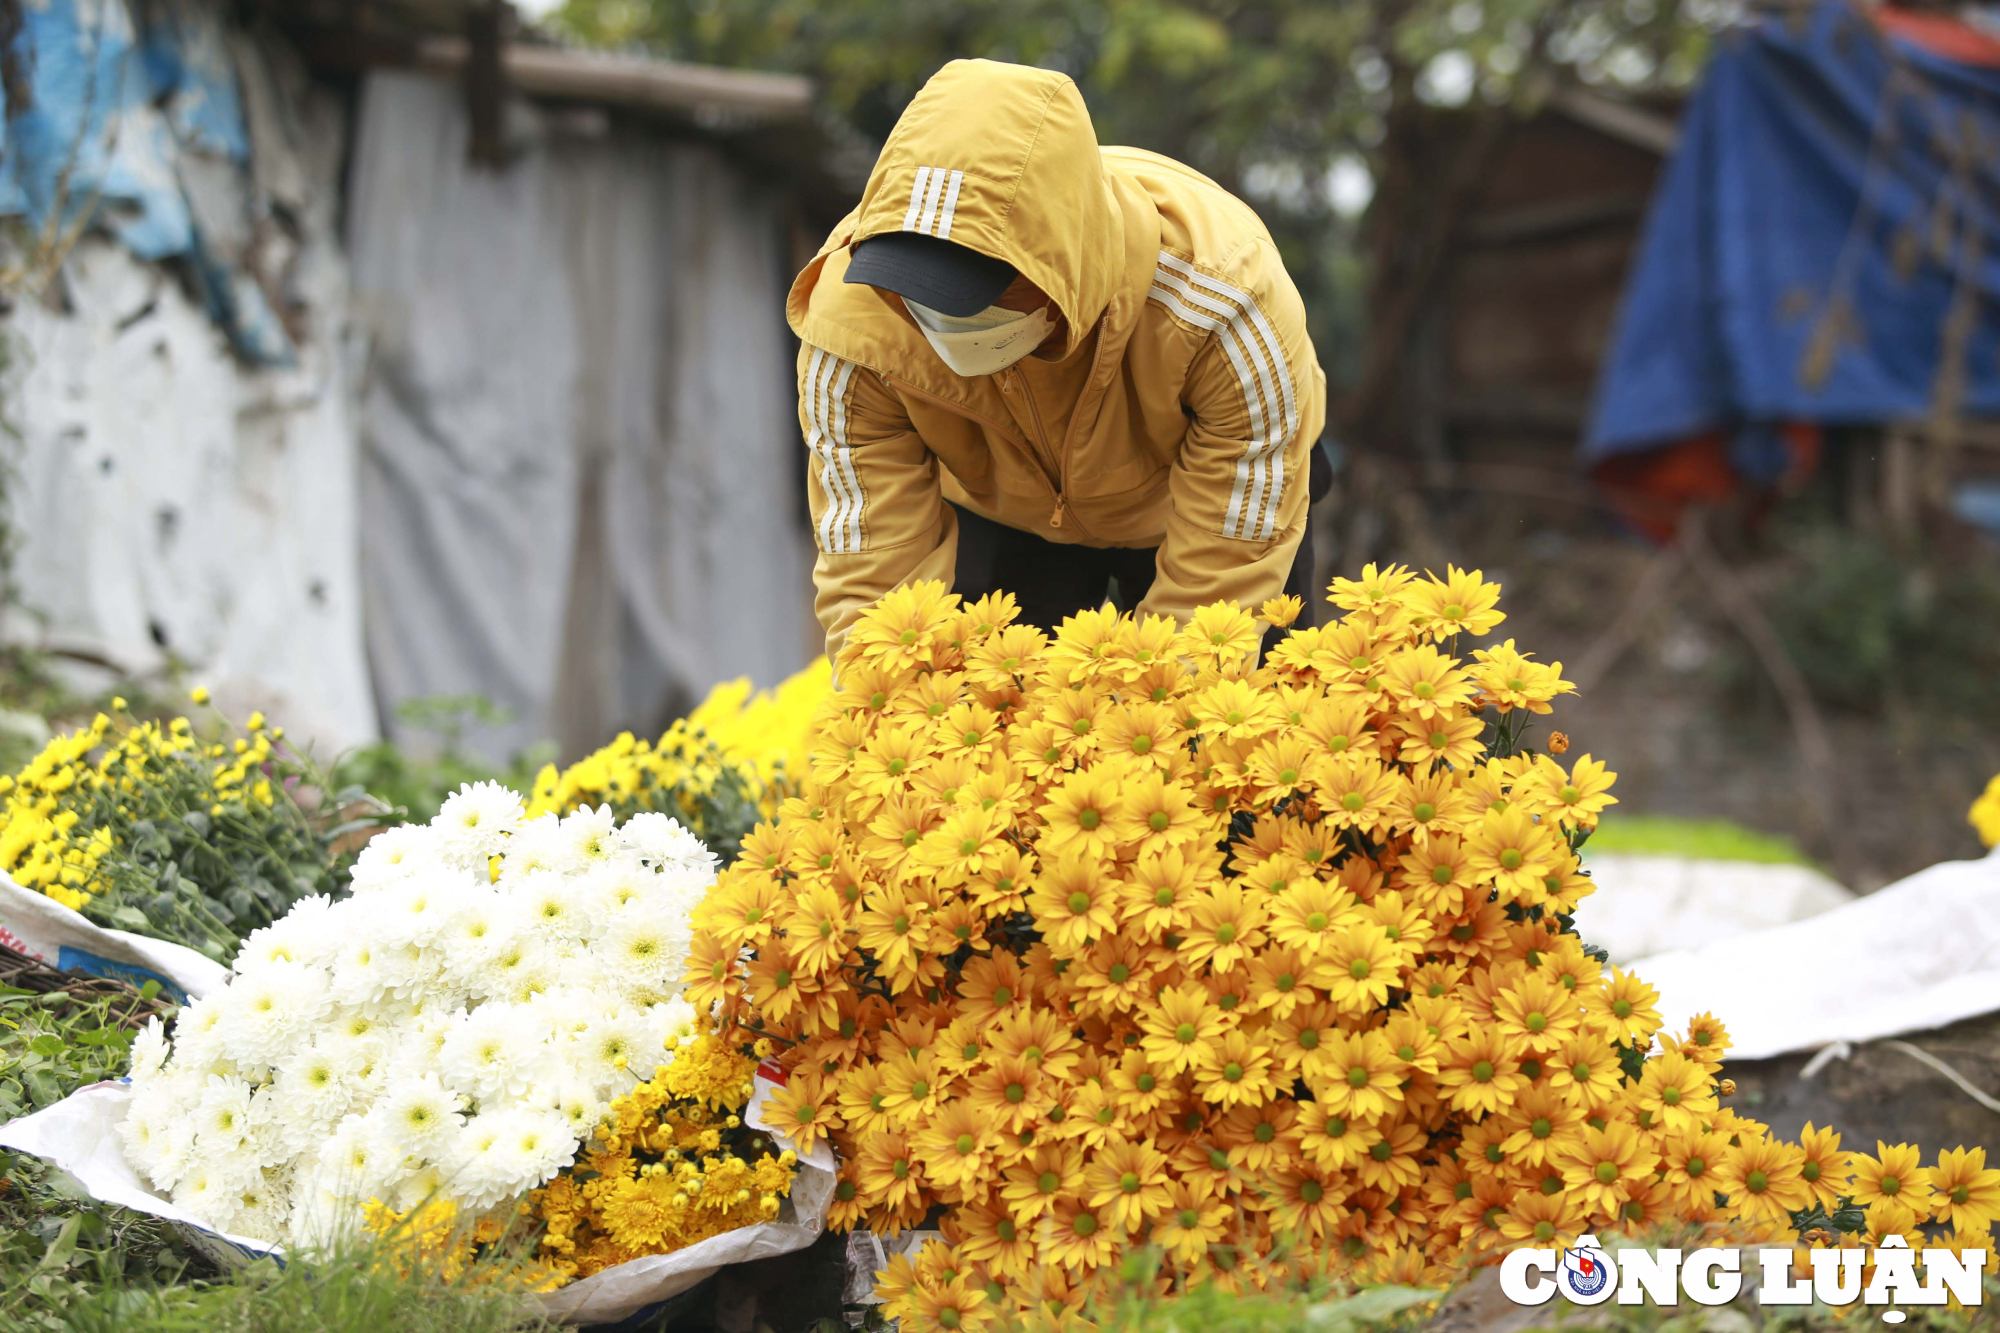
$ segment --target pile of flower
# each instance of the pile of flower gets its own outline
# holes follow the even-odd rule
[[[812,747],[812,786],[751,837],[697,913],[688,998],[781,1049],[792,1076],[765,1114],[802,1148],[829,1137],[844,1160],[831,1223],[895,1233],[942,1207],[948,1244],[891,1270],[880,1291],[916,1331],[973,1327],[1005,1306],[1076,1306],[1132,1245],[1163,1254],[1162,1280],[1257,1286],[1332,1272],[1428,1285],[1507,1246],[1688,1221],[1778,1236],[1853,1197],[1877,1232],[1947,1217],[1963,1239],[1983,1237],[2000,1175],[1968,1160],[1943,1194],[1910,1163],[1852,1158],[1824,1131],[1789,1144],[1720,1104],[1725,1031],[1706,1015],[1656,1048],[1656,994],[1576,938],[1567,915],[1592,888],[1575,852],[1609,802],[1613,775],[1585,754],[1568,767],[1523,745],[1526,722],[1571,686],[1508,641],[1456,656],[1456,644],[1499,625],[1498,587],[1454,568],[1443,579],[1373,568],[1332,588],[1344,619],[1282,638],[1258,666],[1259,624],[1230,603],[1201,608],[1187,626],[1087,612],[1049,636],[1020,624],[1006,595],[964,605],[933,583],[892,592],[856,625]],[[1299,603],[1277,598],[1263,618],[1288,626]]]
[[[328,843],[284,787],[304,769],[280,747],[284,732],[253,713],[243,734],[205,741],[185,716],[166,723],[135,721],[120,700],[83,730],[56,737],[16,775],[0,778],[6,825],[0,832],[0,865],[22,886],[35,889],[103,924],[179,941],[220,958],[245,934],[276,919],[303,896],[335,888]]]
[[[2000,845],[2000,775],[1996,775],[1969,809],[1968,818],[1984,845],[1990,848]]]
[[[603,1129],[574,1166],[531,1195],[532,1214],[542,1225],[542,1261],[564,1277],[586,1277],[639,1256],[675,1251],[715,1235],[776,1218],[795,1176],[796,1154],[745,1123],[741,1115],[751,1095],[756,1061],[708,1031],[681,1049],[671,1063],[613,1104]]]
[[[442,1200],[469,1222],[566,1168],[615,1100],[652,1075],[680,1036],[691,1035],[695,1012],[679,996],[689,941],[689,912],[715,878],[712,854],[664,814],[642,814],[615,828],[609,809],[524,820],[520,797],[492,783],[462,788],[428,826],[405,825],[377,835],[354,865],[350,898],[311,897],[245,941],[228,986],[181,1009],[169,1037],[156,1020],[134,1045],[131,1106],[121,1128],[129,1159],[144,1178],[217,1231],[306,1246],[352,1234],[370,1200],[399,1211]]]
[[[743,837],[761,820],[773,818],[808,766],[806,746],[811,719],[831,691],[831,668],[823,656],[773,690],[753,693],[748,678],[719,683],[695,711],[672,724],[656,744],[634,738],[629,732],[564,770],[545,765],[534,781],[530,812],[563,812],[584,806],[609,805],[621,818],[640,811],[663,811],[677,817],[700,838],[724,856],[735,856]]]

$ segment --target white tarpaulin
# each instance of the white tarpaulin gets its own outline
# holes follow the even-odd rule
[[[512,712],[512,724],[470,732],[472,746],[496,759],[540,738],[555,738],[572,754],[623,729],[654,732],[716,680],[743,675],[771,685],[809,660],[810,550],[794,506],[800,468],[789,340],[782,321],[786,260],[779,194],[750,181],[716,147],[625,129],[598,113],[509,108],[513,156],[502,171],[469,165],[463,94],[453,81],[380,71],[367,78],[350,181],[349,231],[357,304],[374,338],[363,413],[363,552],[370,651],[385,728],[396,734],[395,704],[411,697],[480,694]]]
[[[1859,1042],[1938,1027],[2000,1009],[2000,850],[1980,860],[1941,863],[1838,908],[1800,921],[1714,940],[1698,948],[1663,953],[1637,961],[1630,968],[1661,994],[1660,1009],[1669,1031],[1681,1029],[1693,1014],[1710,1010],[1730,1029],[1734,1058],[1754,1059],[1817,1048],[1838,1041]]]
[[[156,980],[176,1003],[203,996],[225,984],[227,968],[190,948],[172,942],[102,927],[44,894],[21,886],[0,870],[0,942],[53,968],[121,980],[137,988]]]
[[[1810,866],[1713,860],[1671,856],[1608,854],[1588,855],[1584,861],[1598,890],[1580,904],[1574,919],[1579,934],[1589,943],[1606,949],[1614,964],[1675,949],[1700,947],[1720,936],[1763,929],[1810,917],[1853,901],[1852,893]]]
[[[7,416],[19,432],[18,464],[6,498],[21,545],[14,565],[23,612],[9,614],[8,637],[100,662],[119,674],[144,675],[176,662],[241,706],[270,708],[297,735],[339,744],[370,740],[377,731],[363,648],[357,532],[356,397],[348,351],[347,286],[334,228],[342,136],[337,98],[312,90],[282,43],[234,40],[252,159],[243,165],[189,148],[165,166],[214,238],[229,229],[281,279],[297,333],[296,365],[246,365],[210,307],[190,295],[180,275],[103,235],[85,237],[45,293],[18,300],[7,315]],[[253,216],[282,204],[293,230]]]

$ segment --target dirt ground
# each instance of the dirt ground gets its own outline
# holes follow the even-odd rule
[[[1945,1076],[1894,1045],[1873,1043],[1856,1047],[1847,1059],[1829,1059],[1808,1079],[1802,1076],[1813,1055],[1806,1053],[1758,1061],[1726,1061],[1723,1073],[1736,1081],[1738,1092],[1727,1104],[1770,1125],[1780,1137],[1792,1140],[1807,1121],[1840,1131],[1845,1149],[1874,1152],[1876,1142],[1920,1144],[1927,1163],[1943,1148],[1984,1146],[1993,1160],[2000,1160],[2000,1113],[1983,1106]],[[2000,1100],[2000,1014],[1987,1014],[1945,1028],[1895,1039],[1923,1050],[1957,1071],[1973,1088]]]

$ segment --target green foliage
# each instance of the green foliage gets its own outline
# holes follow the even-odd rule
[[[536,770],[553,756],[551,747],[537,747],[517,757],[505,770],[463,753],[463,739],[469,724],[503,724],[510,714],[481,695],[423,697],[404,701],[398,708],[398,718],[418,731],[429,733],[436,741],[419,753],[387,741],[360,748],[342,757],[334,767],[333,780],[338,786],[361,788],[381,800],[410,822],[425,823],[437,813],[444,800],[468,783],[497,780],[522,793],[529,790]]]
[[[1883,542],[1828,523],[1815,523],[1784,535],[1792,574],[1765,599],[1773,623],[1816,697],[1833,706],[1873,716],[1901,708],[1990,728],[2000,724],[2000,629],[2000,566],[1989,560],[1948,560],[1922,551],[1900,557]]]
[[[262,1261],[218,1278],[177,1285],[156,1282],[127,1286],[104,1283],[68,1302],[59,1327],[77,1333],[333,1333],[496,1333],[545,1330],[554,1327],[525,1313],[521,1300],[500,1291],[432,1277],[404,1278],[382,1271],[364,1253],[309,1265]]]
[[[86,1311],[131,1308],[126,1295],[145,1292],[211,1270],[164,1220],[93,1202],[68,1176],[33,1158],[0,1151],[0,1327],[9,1333],[77,1328],[72,1318]]]
[[[1789,838],[1760,832],[1723,818],[1693,819],[1655,815],[1626,814],[1615,809],[1607,813],[1590,840],[1586,855],[1601,853],[1674,856],[1708,860],[1742,861],[1770,864],[1810,864],[1810,860]]]
[[[61,991],[40,994],[10,986],[0,986],[0,1123],[49,1105],[87,1084],[124,1075],[133,1033],[117,1021],[110,999],[82,1000]]]
[[[1329,183],[1336,160],[1375,165],[1397,119],[1422,101],[1455,101],[1470,96],[1531,104],[1545,89],[1527,57],[1538,25],[1551,31],[1549,49],[1562,65],[1588,79],[1678,85],[1691,80],[1726,9],[1710,0],[1354,0],[938,0],[567,0],[552,22],[575,39],[610,47],[643,44],[679,60],[804,73],[817,80],[829,105],[878,140],[929,75],[954,57],[982,57],[1059,69],[1077,79],[1103,142],[1153,149],[1196,167],[1259,208],[1308,307],[1316,347],[1337,383],[1355,358],[1365,278],[1356,262],[1352,221],[1335,213]]]

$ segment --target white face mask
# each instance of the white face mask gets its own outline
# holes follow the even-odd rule
[[[1041,344],[1056,325],[1046,307],[1028,313],[991,306],[969,317],[951,317],[905,298],[904,303],[928,341],[949,368],[962,377],[991,375],[1018,362]]]

